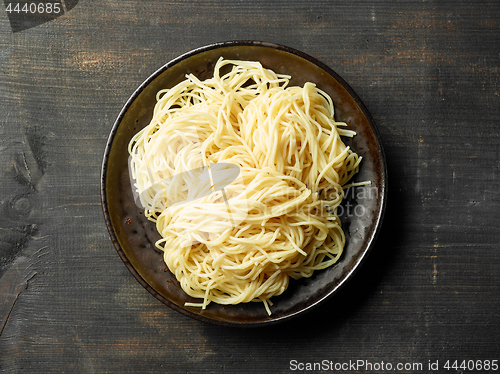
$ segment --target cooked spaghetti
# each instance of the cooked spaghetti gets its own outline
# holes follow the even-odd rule
[[[148,218],[155,223],[162,238],[155,245],[163,251],[165,263],[188,295],[202,301],[185,305],[205,308],[209,303],[232,304],[261,301],[270,315],[271,297],[282,294],[287,288],[290,278],[310,277],[314,271],[329,267],[337,262],[343,250],[345,238],[336,209],[343,199],[343,187],[358,170],[361,158],[342,142],[340,135],[351,137],[356,133],[344,128],[345,123],[334,121],[334,104],[328,95],[309,82],[302,87],[288,87],[290,77],[264,68],[259,62],[228,60],[220,59],[215,65],[213,78],[202,81],[190,74],[175,87],[159,91],[151,123],[133,137],[129,145],[131,175],[136,193]]]

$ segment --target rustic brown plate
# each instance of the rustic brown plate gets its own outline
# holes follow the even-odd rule
[[[317,60],[299,51],[283,46],[270,43],[253,41],[234,41],[214,44],[191,51],[169,62],[154,73],[134,92],[121,111],[111,131],[105,151],[102,169],[101,194],[104,216],[111,239],[119,255],[135,278],[153,295],[165,304],[186,315],[203,321],[232,326],[257,326],[273,324],[299,315],[310,310],[335,293],[356,271],[372,246],[379,230],[385,208],[387,175],[384,154],[373,120],[357,95],[335,72]],[[342,219],[347,240],[343,255],[335,266],[315,273],[313,277],[291,282],[290,287],[283,295],[273,298],[272,315],[268,316],[261,302],[227,306],[211,303],[206,310],[183,306],[187,302],[199,302],[185,294],[174,277],[165,266],[160,252],[155,248],[154,243],[159,237],[154,224],[146,219],[142,211],[134,202],[128,172],[128,159],[127,146],[133,135],[148,124],[152,116],[156,93],[161,89],[171,87],[185,79],[186,73],[193,73],[202,80],[212,76],[214,63],[222,56],[227,59],[256,60],[274,71],[292,76],[291,85],[302,85],[310,80],[331,96],[336,107],[336,119],[347,123],[349,128],[358,132],[354,139],[344,139],[363,159],[360,172],[354,179],[358,181],[370,180],[372,184],[362,189],[348,191]]]

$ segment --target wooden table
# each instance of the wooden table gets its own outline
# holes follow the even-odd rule
[[[500,1],[475,2],[412,1],[408,2],[282,1],[231,2],[227,1],[65,1],[65,14],[43,23],[13,23],[14,33],[5,8],[0,5],[0,209],[0,373],[230,373],[353,372],[468,373],[500,371],[500,227],[498,217],[500,209]],[[108,134],[122,106],[138,85],[165,62],[196,47],[232,39],[263,40],[287,45],[316,57],[341,75],[361,97],[377,124],[386,153],[389,172],[389,197],[386,215],[378,241],[359,272],[340,293],[314,311],[289,323],[261,329],[226,328],[196,321],[174,311],[157,301],[130,275],[111,243],[104,223],[100,201],[100,169]]]

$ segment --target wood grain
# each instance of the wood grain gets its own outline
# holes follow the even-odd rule
[[[111,0],[104,2],[80,2],[65,15],[37,27],[12,34],[7,17],[0,17],[0,266],[0,371],[7,373],[290,373],[290,361],[307,362],[363,360],[407,363],[454,360],[500,359],[500,229],[497,218],[500,207],[500,54],[500,5],[499,1],[463,2],[322,1],[154,1],[144,2]],[[196,47],[231,39],[258,39],[284,44],[315,56],[340,74],[357,92],[370,111],[381,135],[389,169],[389,204],[378,243],[357,275],[337,296],[303,318],[271,328],[244,331],[203,324],[176,313],[154,299],[132,278],[112,247],[102,218],[99,191],[101,161],[109,131],[123,104],[141,82],[170,59]]]

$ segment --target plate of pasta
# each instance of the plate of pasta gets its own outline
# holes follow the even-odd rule
[[[333,295],[357,270],[374,243],[383,218],[387,189],[387,171],[382,146],[372,117],[352,88],[330,68],[314,58],[289,47],[259,41],[231,41],[198,48],[172,60],[153,73],[132,95],[119,114],[109,136],[102,165],[101,196],[105,222],[117,252],[134,277],[155,297],[175,310],[202,321],[233,326],[259,326],[273,324],[305,313]]]

